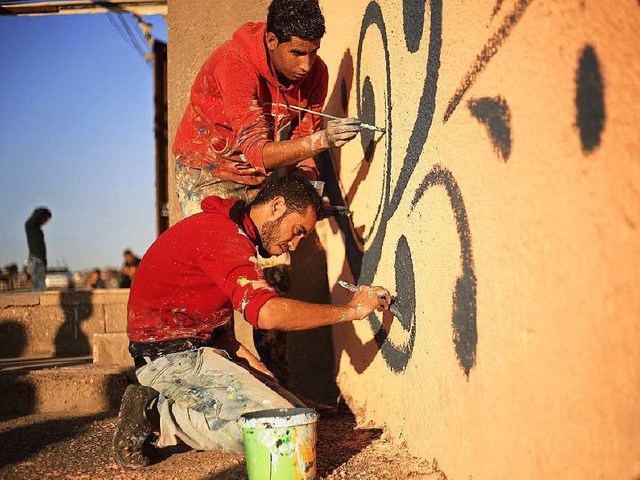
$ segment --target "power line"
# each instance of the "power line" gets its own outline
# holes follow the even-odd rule
[[[126,20],[126,18],[120,14],[117,16],[131,41],[132,45],[143,57],[145,52],[139,44],[129,25]]]
[[[128,44],[133,47],[133,45],[131,45],[130,41],[122,30],[121,26],[115,21],[113,17],[115,15],[110,12],[108,14],[107,12],[107,17],[113,26],[120,35],[123,40]]]
[[[130,26],[126,21],[122,14],[118,13],[114,14],[110,12],[106,14],[111,23],[123,40],[130,46],[135,49],[149,67],[152,68],[151,62],[147,59],[145,49],[140,44],[138,40],[135,36]],[[114,19],[114,15],[116,15],[119,23]]]
[[[138,39],[145,45],[148,45],[146,36],[145,35],[142,30],[144,22],[143,23],[142,18],[132,14],[130,18],[135,22],[132,26],[134,30],[137,34]]]

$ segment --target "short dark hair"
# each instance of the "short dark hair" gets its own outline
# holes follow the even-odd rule
[[[279,42],[289,42],[293,36],[309,41],[321,39],[325,33],[325,22],[317,0],[273,0],[268,9],[267,22],[267,32],[271,32],[275,34]]]
[[[323,218],[323,208],[322,201],[315,188],[309,181],[298,175],[290,175],[283,177],[278,177],[272,176],[258,193],[254,200],[249,205],[254,206],[264,204],[279,196],[283,196],[288,211],[303,214],[310,206],[315,213],[318,221]]]

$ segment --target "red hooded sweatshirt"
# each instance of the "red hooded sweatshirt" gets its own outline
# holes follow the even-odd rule
[[[227,200],[212,196],[202,202],[203,212],[186,218],[163,233],[150,247],[140,262],[129,294],[127,332],[131,342],[153,342],[183,338],[194,338],[210,341],[212,329],[228,323],[235,308],[252,326],[257,327],[259,311],[266,301],[278,295],[264,280],[263,270],[257,265],[257,250],[259,242],[257,228],[244,209],[244,202]]]
[[[177,131],[173,146],[173,152],[178,162],[189,167],[210,169],[216,177],[248,185],[257,185],[263,182],[268,174],[265,169],[262,152],[265,143],[276,140],[282,136],[284,127],[291,125],[290,139],[305,136],[321,129],[321,117],[289,109],[289,104],[317,111],[322,110],[328,87],[328,71],[323,61],[318,56],[309,73],[305,78],[286,87],[279,82],[274,65],[270,60],[265,43],[266,23],[250,23],[239,28],[231,39],[214,51],[201,68],[192,87],[190,100]],[[303,169],[317,171],[314,160],[308,158],[297,165]],[[247,173],[248,166],[256,169]]]

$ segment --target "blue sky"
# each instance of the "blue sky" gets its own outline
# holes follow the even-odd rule
[[[48,206],[54,217],[43,227],[50,265],[67,264],[72,270],[121,265],[123,248],[130,248],[141,257],[155,238],[155,149],[153,131],[153,78],[151,69],[136,50],[124,40],[105,14],[36,17],[0,17],[0,239],[0,266],[14,261],[21,265],[28,253],[23,224],[36,206]],[[167,39],[166,23],[160,15],[144,18],[153,24],[152,35],[163,42]]]

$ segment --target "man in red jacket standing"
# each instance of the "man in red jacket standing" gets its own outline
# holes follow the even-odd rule
[[[321,112],[328,90],[328,69],[317,53],[326,27],[317,0],[273,0],[269,7],[266,22],[247,23],[239,28],[232,37],[213,52],[202,66],[191,89],[190,99],[176,134],[172,149],[176,159],[176,188],[183,215],[188,216],[200,211],[201,200],[212,194],[224,198],[251,201],[267,178],[273,174],[299,174],[310,180],[316,180],[318,171],[313,157],[332,147],[341,147],[360,132],[360,121],[352,118],[329,121],[323,130],[320,116],[296,110],[293,106]],[[284,385],[288,384],[288,366],[286,358],[286,333],[273,331],[254,330],[254,343],[261,357]],[[280,293],[287,293],[290,287],[290,256],[285,254],[266,261],[258,258],[268,280]]]
[[[278,385],[271,372],[236,339],[230,324],[235,309],[254,327],[291,331],[308,329],[366,318],[375,308],[388,308],[391,298],[389,292],[381,287],[361,286],[346,305],[312,304],[282,297],[266,281],[257,261],[258,252],[267,257],[296,249],[300,240],[312,232],[321,213],[321,199],[309,182],[299,176],[288,176],[270,180],[251,203],[208,196],[202,203],[203,211],[181,221],[162,234],[147,251],[138,268],[129,296],[127,331],[140,385],[130,385],[124,393],[114,445],[116,459],[125,466],[140,467],[149,464],[149,448],[173,446],[180,440],[195,449],[242,453],[242,436],[236,421],[241,414],[259,410],[303,405],[298,399]]]

